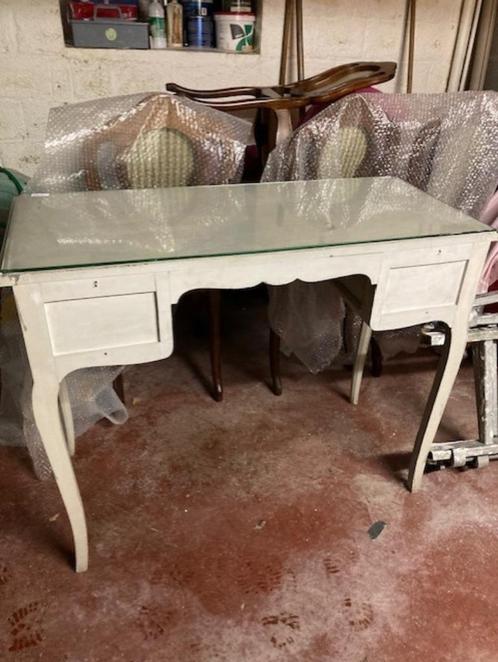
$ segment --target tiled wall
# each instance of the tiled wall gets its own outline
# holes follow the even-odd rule
[[[163,89],[165,81],[173,81],[192,87],[215,87],[245,84],[271,84],[278,79],[284,0],[263,0],[262,42],[260,55],[162,51],[113,51],[68,48],[64,46],[57,0],[0,0],[0,9],[0,163],[31,174],[39,161],[48,109],[54,105],[101,96]],[[306,75],[335,65],[358,60],[399,60],[405,0],[304,0]],[[445,85],[459,12],[460,0],[418,0],[415,84],[415,91],[442,91]],[[405,89],[402,75],[384,90]]]

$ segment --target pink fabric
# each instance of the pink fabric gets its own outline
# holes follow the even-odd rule
[[[495,192],[488,202],[481,215],[480,220],[484,223],[493,227],[497,227],[493,224],[498,220],[498,192]]]
[[[485,292],[491,289],[496,289],[493,285],[498,279],[498,243],[496,242],[491,246],[480,281],[479,292]],[[484,223],[498,230],[498,192],[495,192],[488,202],[479,219]]]

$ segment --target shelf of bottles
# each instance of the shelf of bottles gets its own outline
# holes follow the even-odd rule
[[[65,7],[61,8],[66,45],[79,48],[137,49],[201,51],[241,54],[253,54],[259,52],[259,37],[262,0],[66,0]]]

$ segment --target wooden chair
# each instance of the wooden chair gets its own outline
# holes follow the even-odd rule
[[[316,75],[293,83],[268,87],[240,87],[206,90],[196,90],[183,87],[174,83],[166,83],[166,90],[219,110],[230,112],[256,110],[255,135],[258,151],[261,174],[271,149],[286,139],[303,119],[306,109],[312,106],[327,105],[361,89],[386,82],[392,79],[396,72],[396,62],[356,62],[331,68]],[[277,396],[282,393],[280,373],[280,337],[270,329],[269,353],[272,389]]]
[[[396,62],[356,62],[331,68],[314,76],[288,84],[269,87],[238,87],[209,90],[194,90],[172,83],[166,85],[167,90],[220,110],[230,111],[266,108],[273,110],[289,110],[302,108],[310,105],[330,103],[359,89],[385,82],[393,78],[396,70]]]
[[[130,188],[145,188],[234,183],[239,181],[242,172],[244,147],[241,143],[236,150],[236,130],[230,131],[230,125],[223,116],[215,113],[199,113],[163,93],[148,96],[139,102],[132,111],[115,117],[87,139],[83,146],[83,169],[88,190]],[[214,400],[222,401],[223,391],[221,370],[220,309],[219,291],[209,289],[210,353]],[[122,384],[118,384],[118,391],[122,397]]]
[[[249,110],[256,110],[255,136],[259,149],[263,168],[270,151],[288,136],[299,122],[305,109],[312,105],[328,104],[362,88],[383,83],[393,78],[396,71],[396,62],[355,62],[331,68],[311,77],[288,84],[269,87],[238,87],[207,90],[194,90],[172,83],[166,83],[166,90],[219,110],[230,112]]]

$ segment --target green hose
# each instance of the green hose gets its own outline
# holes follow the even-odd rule
[[[23,192],[23,186],[11,171],[7,169],[0,166],[0,173],[4,173],[12,182],[16,188],[19,195]]]

